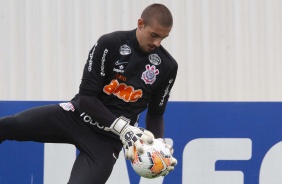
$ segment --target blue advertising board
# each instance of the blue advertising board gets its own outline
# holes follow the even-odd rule
[[[178,164],[173,172],[161,180],[161,183],[167,184],[171,183],[196,184],[212,183],[217,184],[253,184],[258,183],[263,184],[278,183],[282,183],[281,173],[282,167],[282,156],[278,154],[282,149],[280,143],[282,139],[282,102],[169,102],[167,108],[165,115],[165,136],[173,140],[174,154],[178,161]],[[40,143],[28,142],[20,142],[6,141],[0,145],[0,184],[26,184],[30,183],[39,184],[43,183],[44,146]],[[13,114],[20,111],[31,107],[58,102],[34,101],[0,101],[0,117]],[[126,162],[130,183],[145,183],[132,169],[129,162]],[[139,125],[144,127],[144,112],[141,116]]]

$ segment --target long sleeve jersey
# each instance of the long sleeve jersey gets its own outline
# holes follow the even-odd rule
[[[147,113],[152,117],[164,114],[168,99],[177,74],[178,65],[174,59],[162,46],[158,47],[150,53],[144,53],[139,48],[139,44],[136,37],[136,29],[128,31],[118,31],[101,36],[90,51],[85,65],[79,91],[79,93],[71,100],[75,107],[80,113],[84,113],[90,116],[95,122],[99,122],[98,127],[110,126],[117,117],[123,116],[131,120],[131,125],[134,125],[137,121],[140,113],[147,109]]]

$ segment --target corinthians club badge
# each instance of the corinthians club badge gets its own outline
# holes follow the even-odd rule
[[[157,67],[153,66],[155,65],[151,66],[149,64],[145,66],[146,70],[146,71],[143,72],[141,78],[146,84],[152,84],[154,83],[156,79],[156,75],[160,74],[159,73],[159,70],[155,68]]]

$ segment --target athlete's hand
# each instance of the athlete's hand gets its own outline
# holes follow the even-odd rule
[[[105,129],[105,130],[110,131],[120,136],[120,139],[124,145],[124,146],[126,150],[125,155],[127,159],[131,159],[131,161],[134,157],[134,146],[138,152],[138,153],[142,154],[144,151],[143,147],[141,143],[142,142],[151,145],[153,142],[154,135],[149,131],[142,128],[136,127],[130,125],[130,120],[122,116],[121,116],[114,121],[110,127]]]
[[[166,176],[168,174],[172,171],[174,170],[174,168],[177,164],[177,159],[173,157],[174,150],[171,145],[167,144],[164,139],[159,138],[159,140],[162,140],[165,144],[165,146],[169,149],[171,154],[170,161],[170,165],[168,166],[167,167],[165,171],[163,171],[162,176]]]
[[[141,129],[141,131],[143,135],[140,137],[140,133],[136,134],[138,138],[139,136],[140,138],[140,141],[134,143],[134,146],[133,146],[129,146],[132,144],[124,144],[124,148],[125,154],[126,159],[133,160],[134,158],[134,147],[135,147],[140,154],[144,153],[143,146],[138,144],[140,143],[138,142],[143,143],[143,142],[149,145],[151,145],[153,143],[154,135],[149,131],[143,128],[139,127],[137,129],[138,133]],[[134,128],[136,128],[135,126]],[[136,145],[137,143],[137,147]]]

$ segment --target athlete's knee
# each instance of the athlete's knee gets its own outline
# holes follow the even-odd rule
[[[8,116],[0,118],[0,142],[7,140],[13,140],[14,125],[18,124],[19,122],[20,124],[20,120],[17,117],[13,116]]]

